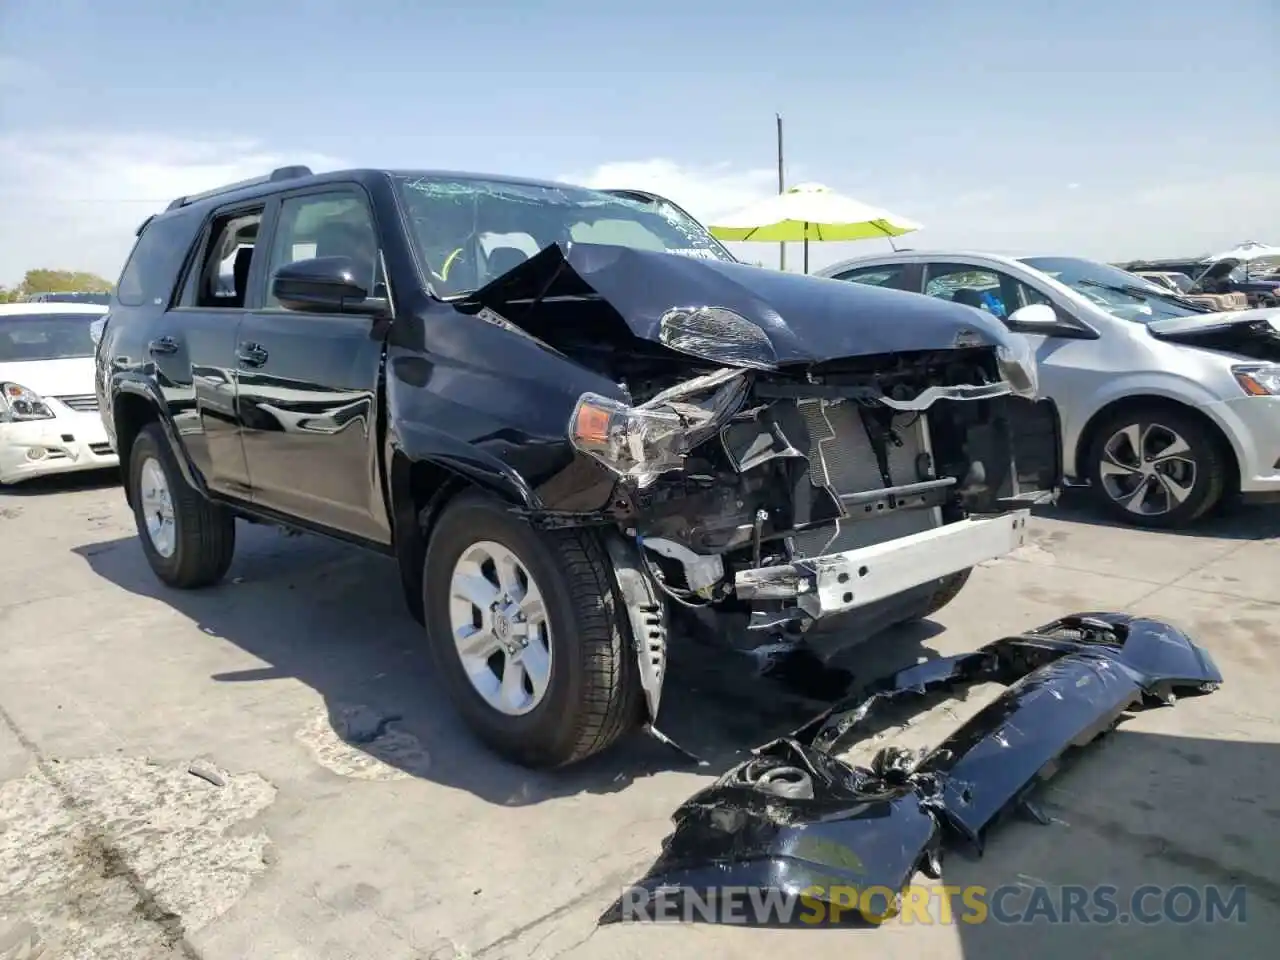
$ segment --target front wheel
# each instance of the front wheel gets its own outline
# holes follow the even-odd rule
[[[1227,487],[1228,460],[1222,444],[1211,428],[1195,416],[1167,406],[1140,407],[1136,406],[1118,411],[1100,424],[1087,458],[1091,485],[1103,506],[1120,521],[1136,526],[1169,529],[1188,525],[1211,511],[1222,499]]]
[[[423,603],[429,643],[437,675],[464,719],[482,742],[501,755],[531,769],[564,766],[606,749],[635,725],[641,715],[640,683],[626,612],[615,588],[607,554],[593,531],[536,531],[497,502],[468,493],[451,503],[437,522],[428,546],[423,581]]]

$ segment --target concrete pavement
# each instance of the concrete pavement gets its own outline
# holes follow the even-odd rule
[[[875,641],[847,662],[860,677],[884,672],[929,651],[955,652],[1075,610],[1130,609],[1172,619],[1210,649],[1227,677],[1220,692],[1139,715],[1082,756],[1039,794],[1054,822],[1000,827],[981,861],[947,860],[946,884],[1247,886],[1247,922],[1214,925],[887,925],[879,930],[770,931],[701,926],[594,926],[597,915],[655,858],[675,807],[711,777],[642,739],[571,772],[539,776],[501,764],[471,741],[435,688],[391,563],[337,544],[241,525],[238,555],[226,583],[206,592],[178,593],[161,588],[144,563],[119,487],[80,478],[0,493],[0,955],[99,958],[533,958],[746,958],[802,950],[814,960],[870,950],[882,957],[1079,956],[1270,956],[1266,942],[1280,933],[1280,672],[1280,511],[1246,511],[1189,534],[1146,533],[1099,524],[1087,509],[1060,509],[1034,522],[1030,547],[976,572],[967,589],[936,620]],[[817,711],[815,704],[751,678],[748,664],[688,653],[664,699],[664,727],[723,768],[744,750]]]

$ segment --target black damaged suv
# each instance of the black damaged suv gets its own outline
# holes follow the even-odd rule
[[[788,636],[826,647],[851,644],[895,622],[929,615],[957,594],[973,565],[1003,555],[1023,542],[1029,504],[1054,496],[1060,480],[1056,412],[1036,399],[1035,361],[1021,340],[978,311],[928,298],[743,265],[677,206],[652,194],[450,173],[363,170],[322,174],[291,166],[257,180],[178,200],[141,225],[98,342],[96,390],[146,556],[159,579],[179,589],[213,585],[229,570],[238,518],[328,535],[397,557],[409,610],[423,625],[439,679],[476,733],[500,753],[529,766],[559,766],[598,752],[634,726],[654,729],[666,663],[668,610],[693,610],[739,644]]]

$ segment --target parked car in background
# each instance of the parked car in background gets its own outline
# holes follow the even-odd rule
[[[28,295],[24,298],[24,302],[33,303],[74,303],[100,305],[104,306],[109,305],[111,294],[103,292],[41,292]]]
[[[1239,306],[1280,306],[1280,281],[1252,275],[1243,259],[1225,258],[1211,263],[1193,259],[1137,260],[1123,264],[1122,268],[1130,272],[1176,272],[1185,274],[1192,279],[1192,286],[1183,292],[1191,294],[1237,294],[1244,298]]]
[[[119,462],[109,443],[99,415],[94,386],[94,326],[107,313],[105,306],[53,303],[0,304],[0,485],[51,474],[116,467]]]
[[[360,170],[317,175],[287,167],[257,181],[176,201],[140,228],[99,346],[96,387],[104,421],[120,453],[142,549],[157,578],[180,589],[214,584],[230,567],[237,517],[326,534],[397,558],[408,607],[424,626],[440,683],[480,739],[521,764],[558,767],[598,752],[641,723],[654,729],[666,667],[667,610],[688,608],[742,628],[734,641],[768,644],[784,632],[815,645],[848,646],[895,622],[927,616],[957,596],[975,563],[1006,554],[1024,541],[1029,505],[1057,495],[1061,460],[1052,404],[1035,402],[1035,365],[1025,343],[995,320],[947,303],[741,265],[699,224],[659,198],[497,177]]]
[[[956,251],[913,251],[869,256],[837,264],[819,272],[825,277],[901,290],[960,303],[988,313],[1030,340],[1037,354],[1042,393],[1056,404],[1062,427],[1064,470],[1069,478],[1091,484],[1103,504],[1125,522],[1152,527],[1180,527],[1204,516],[1232,490],[1248,501],[1280,502],[1280,308],[1217,313],[1107,264],[1071,257],[1016,257]]]
[[[1175,293],[1186,294],[1192,291],[1193,285],[1191,278],[1184,273],[1169,271],[1162,272],[1158,271],[1131,271],[1141,278],[1157,284]]]
[[[1132,274],[1141,280],[1155,284],[1211,311],[1219,311],[1248,309],[1250,305],[1247,296],[1242,293],[1214,293],[1194,292],[1197,288],[1185,274],[1172,272],[1137,271]]]

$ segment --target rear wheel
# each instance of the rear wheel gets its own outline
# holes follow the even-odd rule
[[[1106,510],[1127,524],[1153,528],[1177,528],[1198,520],[1219,504],[1226,492],[1229,464],[1223,443],[1213,430],[1196,416],[1167,406],[1131,407],[1112,414],[1098,428],[1088,456],[1091,485]]]
[[[186,483],[174,459],[160,426],[153,423],[143,428],[134,440],[129,457],[130,490],[136,525],[145,555],[155,574],[165,583],[176,588],[191,589],[212,585],[223,578],[233,558],[235,537],[234,517],[222,506],[209,501]]]
[[[536,531],[500,504],[468,493],[448,505],[435,527],[428,547],[423,580],[424,609],[430,647],[438,675],[467,724],[494,752],[533,769],[563,766],[604,750],[634,726],[642,713],[638,672],[625,611],[615,589],[607,555],[596,535],[588,531]]]

